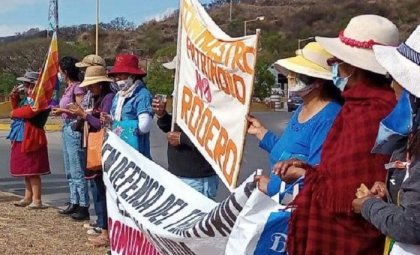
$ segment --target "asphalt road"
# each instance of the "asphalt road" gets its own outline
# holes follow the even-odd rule
[[[68,187],[64,171],[62,152],[61,132],[47,133],[49,145],[49,157],[52,174],[42,178],[43,184],[43,201],[55,206],[61,206],[68,201]],[[252,136],[247,136],[246,141],[244,156],[241,168],[239,184],[243,182],[250,174],[258,168],[262,168],[267,173],[269,169],[268,158],[268,154],[258,147],[258,142],[256,138]],[[10,142],[6,140],[7,132],[1,131],[0,136],[0,190],[22,195],[24,192],[23,180],[19,178],[12,178],[9,174],[9,164]],[[165,168],[167,168],[167,159],[166,154],[167,146],[166,137],[154,124],[151,133],[151,148],[153,160]],[[278,134],[282,131],[291,114],[284,112],[256,113],[254,115],[262,121],[266,127]],[[228,196],[229,192],[221,181],[216,200],[221,201]]]

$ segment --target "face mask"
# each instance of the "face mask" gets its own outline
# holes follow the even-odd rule
[[[130,77],[126,80],[121,80],[116,82],[120,90],[124,91],[125,90],[126,90],[132,86],[134,82],[134,79],[131,77]]]
[[[392,154],[395,149],[398,149],[405,145],[405,141],[409,134],[413,126],[413,114],[409,96],[409,93],[404,89],[398,102],[391,113],[385,118],[380,122],[379,130],[375,144],[372,150],[373,153],[383,154],[388,155]]]
[[[340,77],[339,74],[339,63],[334,63],[332,66],[332,77],[334,85],[342,91],[344,91],[346,84],[347,86],[348,79],[349,79],[351,75],[350,75],[346,77]]]
[[[65,77],[64,76],[60,71],[57,75],[58,80],[61,84],[62,83],[65,81]]]
[[[125,86],[127,82],[127,80],[120,80],[116,82],[117,85],[119,90],[122,90]]]
[[[318,87],[317,84],[313,83],[314,84],[307,85],[301,89],[297,91],[289,90],[290,97],[296,97],[294,96],[300,97],[304,97],[309,94],[315,89]],[[298,80],[300,82],[304,84],[303,82]]]

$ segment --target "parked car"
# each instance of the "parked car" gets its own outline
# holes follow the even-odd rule
[[[303,99],[299,97],[295,96],[296,97],[291,97],[289,98],[287,103],[288,111],[289,112],[295,111],[299,106],[303,104]]]

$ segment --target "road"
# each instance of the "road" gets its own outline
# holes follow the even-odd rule
[[[52,174],[42,178],[43,184],[43,201],[54,206],[61,206],[68,201],[68,187],[64,172],[62,149],[61,132],[47,133],[49,145],[49,157]],[[267,173],[269,169],[268,158],[268,154],[258,147],[258,142],[256,138],[249,135],[246,139],[245,151],[240,174],[239,184],[243,182],[250,174],[258,168],[263,168]],[[10,143],[6,140],[7,132],[0,132],[0,190],[10,192],[21,195],[25,192],[23,182],[20,178],[12,178],[9,174],[9,163]],[[165,168],[167,168],[167,158],[166,153],[167,147],[166,138],[156,125],[153,125],[151,132],[151,148],[153,160]],[[254,115],[263,122],[265,126],[276,133],[280,133],[290,117],[290,113],[280,112],[275,113],[255,113]],[[221,201],[228,196],[229,192],[221,181],[216,200]]]

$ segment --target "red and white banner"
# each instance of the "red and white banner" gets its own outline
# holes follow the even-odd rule
[[[103,168],[103,177],[107,190],[107,201],[109,220],[109,231],[112,254],[133,254],[192,255],[196,254],[205,255],[224,254],[229,237],[238,215],[247,201],[254,188],[250,185],[242,185],[224,201],[218,204],[204,196],[167,171],[144,156],[123,141],[114,133],[108,132],[104,141],[102,158]]]

